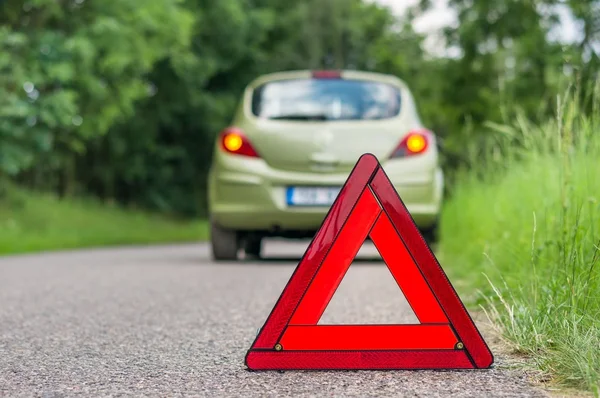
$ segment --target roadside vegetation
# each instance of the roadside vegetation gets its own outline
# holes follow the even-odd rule
[[[600,393],[600,133],[600,85],[596,85],[596,95],[591,116],[584,116],[581,103],[574,94],[558,98],[555,118],[542,125],[536,125],[519,116],[512,125],[494,125],[491,133],[496,139],[485,154],[480,153],[479,167],[460,176],[443,214],[440,249],[453,276],[480,289],[483,308],[496,323],[516,351],[527,355],[557,383]]]
[[[0,201],[0,255],[63,249],[69,249],[129,244],[141,244],[179,242],[195,242],[207,239],[208,230],[205,222],[177,220],[164,216],[103,204],[91,199],[78,199],[60,200],[53,195],[27,192],[13,189],[9,191],[5,190]]]

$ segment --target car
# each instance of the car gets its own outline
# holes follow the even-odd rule
[[[242,257],[261,258],[264,238],[306,239],[314,236],[360,156],[368,152],[376,156],[426,240],[431,243],[436,241],[444,189],[444,174],[439,161],[439,140],[435,133],[422,124],[412,92],[405,81],[393,75],[355,70],[299,70],[272,73],[257,77],[246,87],[230,125],[221,131],[216,140],[208,177],[208,205],[212,259],[218,261],[235,261]]]

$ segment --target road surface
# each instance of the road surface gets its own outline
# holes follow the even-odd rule
[[[250,372],[244,367],[244,356],[293,271],[308,242],[293,243],[273,241],[266,244],[267,261],[217,264],[210,262],[208,246],[204,244],[160,247],[93,250],[0,258],[0,396],[33,396],[50,397],[77,396],[290,396],[505,397],[536,397],[546,395],[529,385],[524,374],[503,368],[504,358],[496,355],[496,365],[492,370],[475,371]],[[366,247],[360,253],[362,261],[353,264],[323,317],[322,322],[337,323],[361,322],[384,323],[414,321],[414,316],[384,265],[373,260],[374,248]]]

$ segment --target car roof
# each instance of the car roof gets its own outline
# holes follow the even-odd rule
[[[318,72],[324,72],[328,73],[332,72],[336,72],[340,73],[341,77],[345,79],[361,80],[365,80],[391,84],[408,90],[408,88],[404,81],[393,75],[381,73],[356,70],[321,70]],[[279,80],[300,79],[310,79],[315,71],[306,69],[308,70],[301,70],[283,71],[265,74],[258,77],[249,84],[247,88],[251,90],[265,83]]]

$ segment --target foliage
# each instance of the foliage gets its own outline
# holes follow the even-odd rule
[[[394,23],[388,12],[355,0],[337,0],[323,6],[316,0],[293,3],[262,0],[252,7],[245,1],[214,2],[210,5],[197,5],[198,20],[191,41],[191,51],[185,55],[164,59],[156,65],[149,77],[156,89],[153,96],[138,102],[137,117],[115,126],[111,133],[94,141],[94,152],[101,159],[110,153],[111,162],[101,161],[96,168],[89,163],[89,156],[80,160],[85,174],[79,179],[91,191],[103,197],[114,197],[123,202],[135,201],[147,207],[193,215],[204,215],[206,195],[204,189],[215,135],[226,126],[244,86],[259,74],[281,70],[328,67],[345,67],[355,61],[358,67],[366,68],[364,58],[359,58],[368,48],[365,38],[375,40],[383,35],[387,26]]]
[[[0,172],[13,175],[30,170],[34,181],[46,180],[41,185],[58,184],[57,189],[67,191],[73,187],[74,156],[86,156],[88,144],[93,138],[104,135],[118,122],[134,115],[136,101],[147,95],[148,83],[145,76],[154,66],[156,62],[174,52],[187,48],[193,19],[191,14],[177,2],[169,0],[156,1],[140,5],[136,2],[126,1],[104,3],[76,1],[72,2],[57,2],[49,0],[24,2],[12,1],[5,3],[1,19],[0,39],[2,80],[0,84],[1,111],[0,140]]]
[[[392,73],[406,80],[417,96],[425,122],[445,139],[445,161],[450,177],[454,169],[469,166],[464,144],[488,139],[480,130],[486,121],[505,122],[516,102],[527,116],[541,121],[551,108],[539,99],[559,90],[566,65],[589,78],[599,66],[593,43],[598,37],[598,19],[589,17],[598,9],[598,1],[566,2],[587,33],[580,43],[564,46],[548,40],[548,34],[557,21],[552,0],[536,3],[505,0],[499,2],[454,0],[449,4],[458,12],[459,24],[447,31],[447,48],[457,48],[460,57],[433,56],[423,50],[424,37],[413,30],[412,19],[430,5],[424,0],[403,19],[395,19],[389,10],[364,0],[303,0],[291,3],[283,0],[231,0],[223,1],[185,0],[159,0],[142,4],[131,0],[111,2],[32,0],[24,2],[9,0],[0,4],[0,173],[34,189],[57,192],[62,196],[89,195],[166,212],[200,216],[205,213],[205,183],[215,136],[228,122],[245,85],[257,75],[273,71],[309,68],[351,68]]]
[[[584,116],[576,96],[569,96],[569,100],[558,102],[558,118],[539,127],[522,118],[507,126],[495,126],[498,136],[497,147],[479,160],[481,175],[470,173],[460,178],[453,197],[443,214],[441,249],[455,276],[482,288],[482,304],[491,309],[492,318],[503,327],[504,334],[514,345],[515,349],[528,355],[557,382],[600,392],[600,329],[597,324],[600,306],[600,181],[597,177],[597,160],[600,155],[600,141],[597,132],[600,127],[600,96],[596,97],[595,112],[590,117]]]

